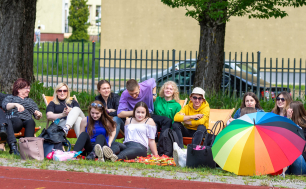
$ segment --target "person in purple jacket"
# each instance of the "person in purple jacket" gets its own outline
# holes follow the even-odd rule
[[[151,117],[154,121],[157,126],[157,132],[163,132],[166,128],[171,128],[172,122],[173,121],[169,118],[164,116],[154,115],[153,113],[154,109],[154,105],[153,102],[156,98],[157,94],[156,93],[156,85],[155,80],[156,79],[152,78],[147,80],[140,83],[133,79],[128,80],[126,84],[126,89],[122,94],[119,102],[119,106],[117,112],[119,118],[123,118],[130,117],[133,115],[133,110],[136,104],[141,101],[147,104]]]

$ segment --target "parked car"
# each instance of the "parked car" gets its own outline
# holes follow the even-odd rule
[[[223,74],[221,81],[221,88],[225,87],[224,88],[232,94],[235,88],[238,95],[241,89],[243,94],[248,91],[253,90],[255,94],[257,91],[257,77],[251,75],[244,72],[235,73],[231,71],[227,68]],[[195,67],[190,69],[180,69],[175,71],[174,81],[176,82],[181,91],[187,90],[188,95],[193,87],[195,72]],[[270,83],[261,79],[259,84],[261,96],[266,98],[270,97],[275,98],[276,94],[284,90],[287,90],[287,88],[275,87],[271,87],[271,94],[269,93],[270,89]],[[172,80],[172,73],[170,73],[160,77],[156,80],[157,84],[157,87],[161,87],[166,81]],[[290,88],[289,90],[288,92],[290,92]]]
[[[245,64],[247,63],[242,63],[239,61],[238,60],[235,64],[234,60],[230,61],[229,60],[225,60],[225,69],[231,69],[231,72],[235,72],[236,70],[236,73],[245,72],[249,72],[247,73],[254,75],[256,78],[257,76],[257,69],[253,67],[251,63]],[[180,61],[181,62],[175,64],[175,71],[185,69],[191,69],[196,68],[196,59],[188,59],[185,61],[186,60]],[[151,73],[148,73],[147,76],[145,75],[141,77],[141,81],[143,81],[149,78],[158,78],[173,72],[172,67],[171,65],[169,68],[157,73],[157,75],[155,71],[151,76]]]

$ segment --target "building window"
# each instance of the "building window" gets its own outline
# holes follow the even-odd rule
[[[97,4],[96,9],[96,25],[100,25],[101,19],[101,6],[98,6]]]

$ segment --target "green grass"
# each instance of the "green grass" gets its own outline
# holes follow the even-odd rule
[[[66,78],[68,73],[68,76],[70,79],[73,76],[75,79],[78,75],[81,79],[83,74],[85,78],[91,78],[92,63],[92,43],[84,42],[84,48],[81,43],[69,43],[63,42],[58,43],[58,51],[57,46],[55,42],[53,43],[45,42],[47,43],[42,43],[42,48],[38,48],[38,46],[34,47],[33,64],[34,75],[37,76],[38,72],[41,75],[43,72],[43,75],[57,75],[61,76],[63,74]],[[99,60],[95,60],[95,77],[98,77]],[[95,50],[96,57],[100,56],[99,55],[100,43],[96,43]],[[65,53],[69,51],[69,54]],[[58,66],[56,65],[58,61]],[[90,54],[87,53],[90,52]]]

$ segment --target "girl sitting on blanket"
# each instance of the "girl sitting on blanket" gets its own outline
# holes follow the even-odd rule
[[[111,147],[103,146],[103,151],[95,154],[99,156],[103,155],[107,158],[114,162],[118,159],[133,159],[137,157],[137,156],[141,156],[146,157],[147,155],[147,150],[149,146],[154,156],[155,155],[158,155],[155,141],[156,129],[157,129],[154,121],[150,116],[149,111],[147,105],[143,102],[138,102],[135,106],[133,110],[133,116],[127,119],[125,125],[125,139],[123,144],[115,142]]]
[[[75,144],[74,151],[80,151],[84,148],[82,155],[87,155],[86,160],[94,160],[97,155],[99,158],[98,160],[104,162],[103,156],[99,154],[102,151],[101,146],[111,146],[113,140],[116,133],[116,124],[113,120],[108,114],[106,110],[100,101],[94,101],[88,108],[88,116],[82,119],[80,126],[80,134]]]

